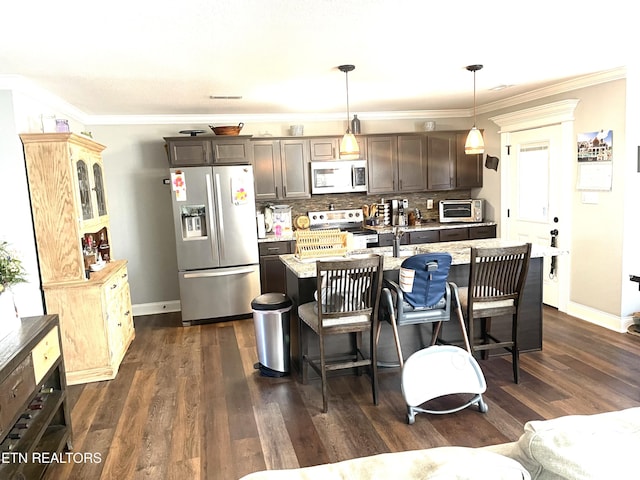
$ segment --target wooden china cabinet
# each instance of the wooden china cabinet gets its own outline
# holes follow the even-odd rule
[[[101,270],[86,277],[81,239],[89,235],[96,236],[101,232],[108,234],[109,228],[108,202],[104,182],[102,152],[105,147],[91,139],[71,133],[20,134],[24,149],[41,278],[47,313],[59,315],[67,383],[74,384],[111,379],[116,376],[120,364],[135,334],[133,324],[126,260],[114,260],[114,251],[110,252],[111,261]]]

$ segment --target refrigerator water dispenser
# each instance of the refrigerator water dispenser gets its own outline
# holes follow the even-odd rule
[[[181,211],[182,225],[182,233],[183,239],[202,238],[207,238],[205,214],[205,205],[191,205],[189,206],[183,206]]]

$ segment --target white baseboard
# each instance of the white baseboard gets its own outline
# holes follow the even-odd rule
[[[566,313],[573,316],[591,323],[622,333],[627,331],[628,326],[632,324],[633,320],[631,316],[625,317],[616,316],[584,305],[573,302],[569,302]]]
[[[177,312],[181,311],[181,306],[179,300],[173,300],[175,301],[161,302],[157,302],[142,304],[137,304],[132,306],[133,313],[134,317],[139,316],[149,315],[163,313],[173,312]]]

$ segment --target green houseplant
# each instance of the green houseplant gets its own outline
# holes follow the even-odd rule
[[[5,241],[0,243],[0,295],[12,286],[21,283],[26,282],[25,274],[26,274],[21,261],[14,252],[9,249],[8,242]]]
[[[20,319],[13,294],[10,289],[13,286],[20,283],[26,282],[26,273],[19,257],[10,248],[5,240],[0,243],[0,338],[2,338],[20,325]]]

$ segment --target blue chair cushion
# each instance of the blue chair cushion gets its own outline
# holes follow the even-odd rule
[[[446,284],[452,259],[450,253],[429,253],[425,254],[419,254],[405,259],[400,267],[416,271],[411,292],[404,292],[404,299],[409,305],[415,309],[426,308],[432,308],[442,300],[445,293]]]

